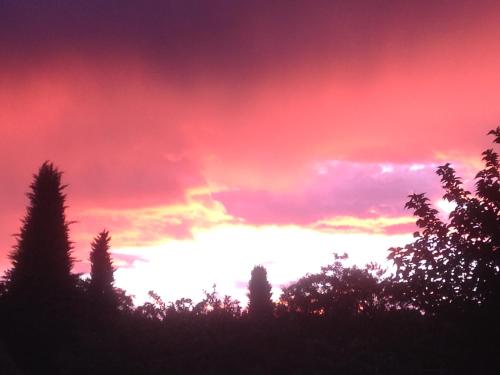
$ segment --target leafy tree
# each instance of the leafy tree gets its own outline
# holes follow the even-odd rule
[[[72,248],[69,239],[68,224],[65,214],[65,196],[63,192],[65,186],[61,185],[61,173],[50,162],[45,162],[40,168],[31,185],[31,190],[27,195],[30,202],[21,230],[17,237],[17,243],[11,256],[13,267],[7,274],[8,282],[8,293],[11,298],[28,306],[33,305],[41,306],[71,299],[74,292],[75,278],[71,273],[73,262],[71,254]]]
[[[407,302],[413,307],[429,313],[434,313],[447,306],[464,307],[472,305],[485,305],[498,304],[500,295],[500,205],[499,160],[498,154],[491,148],[482,153],[485,166],[475,177],[475,195],[465,189],[462,182],[449,163],[439,167],[437,171],[444,191],[443,199],[454,203],[455,207],[447,221],[440,220],[437,210],[433,208],[425,194],[413,194],[405,207],[413,210],[417,219],[416,223],[420,230],[414,234],[416,241],[405,246],[390,249],[389,259],[393,260],[397,268],[394,279],[395,285],[400,293],[400,299]],[[494,143],[500,143],[500,126],[488,133],[495,137]]]
[[[230,295],[226,295],[221,299],[216,289],[216,285],[214,284],[211,292],[204,290],[205,298],[200,302],[193,307],[193,312],[198,315],[206,315],[228,317],[239,317],[241,314],[241,307],[238,300],[233,299]]]
[[[194,307],[193,304],[192,300],[189,298],[181,298],[170,304],[170,309],[174,311],[178,314],[188,314],[192,312]]]
[[[248,312],[249,316],[258,319],[271,317],[274,310],[274,305],[271,298],[272,297],[271,286],[267,279],[267,271],[263,266],[259,265],[254,267],[251,273],[251,278],[248,287],[249,291],[248,296],[249,297]]]
[[[90,259],[91,263],[91,276],[89,288],[89,292],[94,304],[104,309],[112,309],[116,308],[117,302],[117,298],[114,286],[114,269],[109,251],[109,247],[110,237],[108,231],[103,230],[96,236],[91,245]]]
[[[211,292],[203,290],[205,297],[199,302],[194,305],[192,300],[188,298],[182,298],[167,304],[158,294],[153,291],[147,292],[152,302],[146,302],[136,309],[136,313],[141,316],[151,320],[163,321],[169,319],[181,316],[200,317],[204,316],[208,317],[238,318],[241,314],[241,307],[238,301],[227,295],[221,298],[216,290],[216,285],[214,284]]]
[[[346,259],[346,255],[340,257],[336,255],[336,261],[332,264],[322,268],[320,273],[314,274],[308,274],[284,289],[280,299],[280,310],[285,312],[316,316],[354,316],[362,314],[371,314],[384,306],[380,297],[381,288],[378,278],[382,272],[378,266],[370,265],[364,269],[353,267],[344,267],[341,260]]]
[[[140,306],[136,310],[136,314],[143,317],[148,319],[153,320],[163,321],[166,317],[168,313],[168,309],[167,305],[159,295],[155,291],[149,290],[148,295],[153,302],[146,302]]]
[[[126,291],[120,288],[114,288],[115,291],[117,303],[117,307],[119,311],[127,313],[131,313],[133,309],[134,305],[133,301],[132,296],[126,293]]]

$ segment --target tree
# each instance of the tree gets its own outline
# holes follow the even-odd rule
[[[76,309],[76,287],[77,277],[71,273],[73,263],[71,244],[69,240],[69,224],[66,219],[64,187],[61,183],[61,173],[50,162],[45,162],[34,177],[28,194],[29,202],[20,232],[17,236],[17,243],[11,255],[13,267],[6,273],[6,316],[8,320],[6,324],[6,337],[14,357],[19,357],[26,373],[42,372],[54,374],[57,360],[55,353],[70,340],[75,325]]]
[[[259,265],[254,267],[251,273],[251,277],[248,288],[249,289],[248,298],[249,296],[248,312],[249,316],[259,319],[271,317],[274,309],[274,305],[271,299],[272,294],[271,291],[271,286],[267,279],[267,271],[263,266]]]
[[[91,264],[91,276],[89,288],[89,293],[92,300],[92,304],[100,309],[114,309],[117,304],[117,296],[114,287],[114,269],[109,252],[109,243],[111,239],[108,231],[103,230],[96,236],[91,244],[90,260]]]
[[[74,292],[75,278],[71,273],[73,262],[71,254],[72,248],[69,239],[68,223],[65,214],[65,196],[63,192],[65,186],[61,185],[61,173],[50,162],[45,162],[40,168],[31,185],[31,190],[27,195],[30,201],[21,230],[17,237],[17,243],[11,256],[13,267],[7,274],[8,282],[7,288],[10,298],[22,303],[26,306],[35,305],[40,308],[44,305],[49,304],[55,305],[70,300]]]
[[[222,299],[216,289],[216,284],[212,284],[212,291],[202,290],[205,296],[200,302],[193,306],[192,310],[195,315],[202,316],[202,315],[217,318],[238,318],[241,314],[241,308],[238,300],[234,299],[230,295],[225,295]],[[185,301],[189,302],[191,301],[187,300]]]
[[[341,261],[348,257],[335,255],[335,263],[322,267],[320,273],[314,274],[308,274],[284,289],[280,299],[280,309],[290,313],[317,316],[353,316],[370,314],[385,306],[381,300],[381,285],[378,278],[383,271],[376,265],[370,265],[363,269],[355,267],[344,267]]]
[[[465,189],[462,182],[449,163],[439,167],[437,171],[444,191],[443,199],[454,203],[455,207],[446,222],[440,219],[437,210],[433,208],[425,194],[413,194],[405,207],[413,210],[417,219],[416,223],[420,230],[414,234],[416,241],[405,246],[390,249],[389,259],[393,260],[397,268],[393,281],[400,292],[400,298],[419,310],[429,313],[435,313],[444,307],[466,308],[466,306],[498,304],[500,293],[500,208],[499,156],[492,148],[483,152],[484,168],[476,175],[475,195]],[[487,133],[495,137],[494,143],[500,143],[500,127]]]

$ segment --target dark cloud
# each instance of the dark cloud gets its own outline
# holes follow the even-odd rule
[[[267,0],[245,1],[219,0],[210,1],[188,0],[80,0],[66,1],[52,0],[38,1],[3,0],[0,4],[0,41],[4,49],[4,65],[9,59],[17,65],[23,62],[18,58],[24,55],[26,64],[31,65],[33,57],[53,59],[61,55],[74,54],[86,56],[89,63],[96,58],[101,60],[128,57],[144,59],[157,66],[162,72],[181,77],[185,72],[217,72],[225,74],[242,73],[250,74],[254,71],[269,68],[276,74],[284,68],[307,60],[309,67],[336,60],[348,70],[356,69],[356,64],[374,66],[388,49],[396,48],[409,54],[429,37],[454,31],[458,33],[472,26],[486,11],[491,11],[496,2],[450,1],[371,1],[293,0],[289,1]]]

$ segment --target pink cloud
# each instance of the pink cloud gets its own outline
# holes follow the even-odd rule
[[[243,219],[248,223],[260,225],[267,224],[292,224],[305,225],[336,216],[349,216],[361,218],[370,218],[384,216],[405,216],[404,204],[411,193],[427,192],[432,197],[437,197],[440,189],[439,180],[432,166],[417,170],[412,170],[411,165],[397,164],[393,165],[390,172],[385,171],[382,165],[345,162],[326,163],[320,167],[320,172],[310,177],[302,188],[296,191],[277,191],[231,190],[214,193],[213,197],[224,205],[229,214]]]
[[[384,233],[388,235],[394,235],[408,233],[414,233],[417,229],[417,227],[415,223],[404,223],[400,224],[396,224],[388,226],[384,229]]]
[[[113,252],[112,255],[113,264],[115,267],[124,268],[131,268],[134,266],[134,262],[139,261],[143,262],[147,262],[148,261],[144,258],[140,256],[136,255],[124,254]]]

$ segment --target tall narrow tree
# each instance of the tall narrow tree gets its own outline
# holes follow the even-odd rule
[[[65,186],[61,185],[61,172],[56,169],[52,163],[45,162],[40,168],[31,185],[31,190],[27,195],[29,199],[29,204],[20,232],[17,236],[17,243],[11,256],[13,266],[9,273],[8,287],[9,293],[14,299],[32,303],[49,304],[59,301],[67,300],[74,291],[75,279],[71,272],[73,261],[71,254],[72,248],[69,239],[68,223],[65,214],[65,195],[63,191]]]
[[[116,305],[116,294],[114,288],[114,269],[109,252],[109,247],[110,237],[108,231],[104,230],[96,236],[91,245],[90,262],[91,260],[91,277],[89,289],[90,295],[94,305],[96,305],[100,308],[111,308]]]
[[[27,373],[58,373],[55,369],[58,363],[57,354],[58,350],[71,340],[72,334],[76,321],[76,276],[71,273],[73,262],[71,254],[72,248],[69,239],[68,223],[65,214],[65,202],[64,187],[61,183],[61,173],[51,163],[45,162],[34,177],[31,190],[28,194],[29,204],[20,232],[17,236],[17,243],[11,255],[13,266],[7,274],[7,310],[6,337],[14,357],[22,359],[22,368]]]
[[[249,299],[248,312],[250,316],[257,319],[268,318],[272,316],[274,307],[271,297],[272,295],[271,290],[271,286],[267,279],[267,271],[263,266],[259,265],[254,267],[251,273],[251,278],[249,282],[249,291],[248,295]]]

